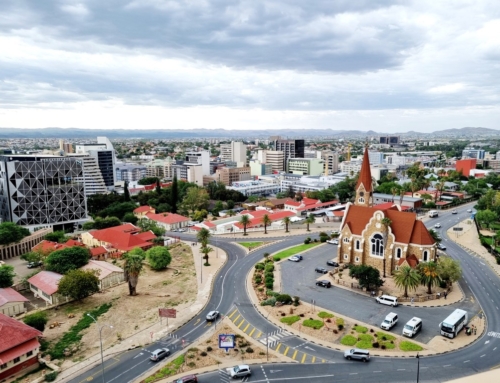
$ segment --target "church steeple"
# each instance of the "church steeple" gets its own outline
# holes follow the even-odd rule
[[[354,205],[361,206],[372,207],[372,178],[371,174],[369,158],[368,149],[368,145],[366,145],[363,157],[362,165],[356,187],[356,195]]]

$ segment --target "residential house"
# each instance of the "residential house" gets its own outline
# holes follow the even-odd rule
[[[84,243],[71,239],[70,239],[64,243],[59,243],[51,241],[45,240],[41,241],[40,243],[33,247],[32,246],[32,251],[37,252],[44,254],[49,254],[54,251],[76,246],[81,247],[85,247]]]
[[[160,226],[164,227],[168,231],[176,230],[178,229],[187,227],[190,219],[181,215],[173,213],[168,213],[160,213],[156,214],[152,213],[147,214],[145,218],[149,219],[156,222]]]
[[[133,210],[133,214],[139,219],[145,218],[147,214],[154,214],[155,212],[155,208],[151,207],[146,205],[147,206],[141,206]]]
[[[38,367],[38,354],[40,349],[40,345],[38,338],[43,335],[40,331],[8,316],[0,313],[0,381],[24,374]]]
[[[91,257],[94,260],[99,260],[106,259],[108,255],[109,254],[107,249],[103,246],[99,246],[90,249]]]
[[[14,316],[23,313],[27,311],[26,304],[29,300],[12,288],[8,287],[9,288],[0,288],[0,313],[9,316]]]
[[[59,281],[62,279],[63,275],[50,271],[41,271],[32,277],[28,279],[29,287],[36,297],[43,299],[46,303],[46,305],[53,305],[66,302],[70,299],[57,294]]]
[[[310,213],[319,209],[324,209],[330,207],[336,206],[339,202],[335,200],[322,203],[320,200],[305,197],[300,201],[296,201],[291,199],[287,199],[284,204],[284,209],[288,211],[292,211],[298,215],[307,215]]]
[[[100,283],[100,290],[103,290],[121,283],[125,281],[124,272],[121,268],[105,261],[90,260],[88,264],[80,268],[80,270],[97,270]]]

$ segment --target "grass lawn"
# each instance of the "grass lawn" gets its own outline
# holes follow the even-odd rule
[[[281,322],[286,324],[291,325],[296,322],[300,320],[300,317],[298,316],[291,316],[287,317],[284,317],[280,319]]]
[[[409,341],[402,341],[401,343],[400,341],[399,348],[403,351],[422,351],[423,349],[422,347],[416,344]]]
[[[385,346],[385,349],[392,350],[390,349],[395,349],[395,344],[390,342],[391,341],[382,341],[384,342],[379,342],[380,346]]]
[[[337,326],[341,325],[344,326],[345,322],[344,324],[344,319],[342,318],[337,318],[336,321]]]
[[[144,382],[147,383],[153,382],[168,376],[175,375],[183,364],[184,364],[185,360],[185,354],[183,354],[179,356],[156,373],[156,374],[145,379]]]
[[[366,349],[372,348],[373,338],[373,336],[368,334],[360,334],[358,337],[359,341],[355,344],[357,348]]]
[[[318,316],[323,319],[330,318],[332,318],[334,315],[330,313],[323,311],[322,311],[318,313]]]
[[[341,340],[341,344],[348,346],[354,346],[357,342],[358,341],[357,338],[351,335],[345,335]]]
[[[357,325],[353,327],[355,331],[359,333],[363,333],[363,334],[367,332],[368,330],[369,329],[363,326]]]
[[[397,339],[395,337],[395,336],[382,332],[377,332],[377,338],[378,340],[383,342],[384,341],[389,341]]]
[[[308,319],[303,321],[303,325],[307,327],[310,327],[314,329],[319,329],[324,326],[324,324],[323,322],[319,320],[314,320]]]
[[[277,253],[272,256],[274,261],[278,261],[300,253],[310,249],[321,244],[320,242],[311,242],[313,243],[299,245],[285,250]]]
[[[245,247],[251,250],[264,244],[264,242],[238,242],[240,245]]]

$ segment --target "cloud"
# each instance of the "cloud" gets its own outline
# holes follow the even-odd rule
[[[456,83],[452,84],[447,84],[433,87],[428,90],[429,93],[438,94],[450,94],[460,92],[464,90],[465,89],[465,85],[461,83]]]
[[[80,3],[76,3],[72,4],[66,4],[61,6],[61,11],[65,12],[74,16],[87,16],[91,13],[90,12],[86,6],[84,4]]]

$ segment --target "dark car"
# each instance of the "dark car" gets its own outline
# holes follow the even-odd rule
[[[43,262],[39,261],[37,262],[30,262],[27,264],[27,268],[30,268],[28,269],[39,267],[43,265]]]
[[[170,350],[166,348],[162,348],[160,349],[156,349],[156,350],[152,352],[150,359],[151,360],[156,362],[161,360],[169,355],[170,355]]]
[[[316,272],[326,274],[328,272],[327,269],[320,267],[316,267],[315,270]]]
[[[339,264],[337,262],[330,260],[329,260],[326,262],[328,266],[339,267]]]
[[[327,288],[330,288],[331,286],[331,282],[327,280],[318,280],[317,282],[316,280],[316,285],[319,286]]]
[[[189,375],[185,376],[175,380],[173,383],[197,383],[198,381],[196,376],[194,375]]]

